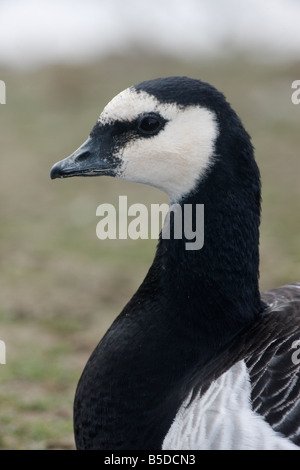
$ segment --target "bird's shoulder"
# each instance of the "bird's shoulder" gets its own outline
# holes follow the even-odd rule
[[[247,367],[251,389],[251,405],[253,410],[264,417],[274,430],[278,431],[300,446],[300,283],[295,283],[262,293],[261,297],[266,307],[264,312],[260,318],[250,325],[220,351],[218,355],[206,364],[200,372],[196,370],[192,382],[194,382],[192,400],[200,395],[204,395],[214,381],[231,369],[238,361],[244,361]]]

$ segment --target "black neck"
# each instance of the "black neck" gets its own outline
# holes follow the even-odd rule
[[[190,204],[194,209],[197,204],[203,204],[204,211],[204,244],[200,250],[186,250],[191,241],[183,236],[183,240],[160,240],[157,253],[158,262],[164,267],[162,275],[164,290],[174,305],[181,305],[180,313],[183,323],[189,315],[195,326],[204,331],[219,343],[225,341],[250,322],[254,320],[261,310],[261,305],[258,282],[259,274],[259,252],[260,188],[256,188],[257,193],[251,194],[245,193],[241,198],[241,188],[230,184],[230,190],[223,187],[218,172],[210,173],[207,183],[202,183],[194,194],[181,201],[182,229],[183,234],[186,217],[184,208]],[[171,216],[171,235],[173,232],[174,220]],[[192,222],[196,222],[195,209]],[[194,225],[194,229],[203,229]]]

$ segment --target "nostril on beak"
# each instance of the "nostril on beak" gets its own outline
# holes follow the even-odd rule
[[[86,151],[84,152],[79,154],[75,159],[76,162],[80,162],[84,161],[91,155],[90,151]]]

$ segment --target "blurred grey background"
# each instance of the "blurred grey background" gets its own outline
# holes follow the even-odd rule
[[[286,61],[299,57],[300,37],[299,21],[300,13],[300,5],[298,0],[250,0],[243,2],[236,0],[185,0],[169,0],[148,2],[139,0],[85,0],[26,0],[1,0],[0,5],[1,24],[0,35],[0,62],[4,65],[26,68],[59,62],[71,64],[79,64],[116,54],[124,54],[146,50],[152,54],[164,54],[183,59],[216,58],[226,59],[237,53],[249,55],[259,60],[276,61]]]

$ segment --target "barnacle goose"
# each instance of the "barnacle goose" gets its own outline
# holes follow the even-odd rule
[[[105,108],[84,144],[69,157],[53,165],[51,178],[106,175],[152,185],[166,191],[172,204],[205,204],[205,242],[201,250],[185,250],[185,238],[159,239],[155,258],[143,283],[113,323],[90,357],[79,381],[74,402],[74,426],[77,449],[300,449],[300,361],[293,359],[294,346],[300,344],[300,282],[260,294],[258,286],[260,202],[260,179],[250,139],[240,120],[223,95],[208,83],[185,77],[167,77],[143,82],[120,93]]]

